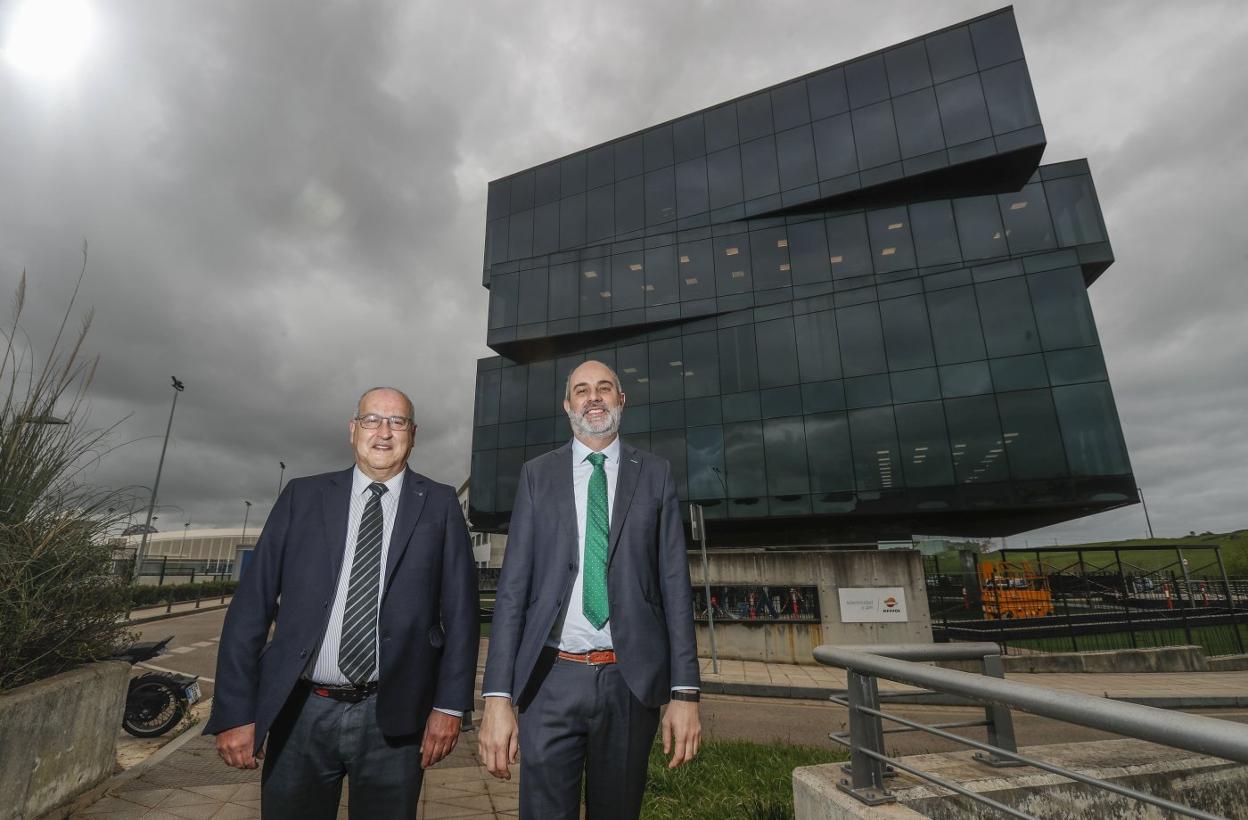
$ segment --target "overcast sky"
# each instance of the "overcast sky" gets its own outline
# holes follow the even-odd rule
[[[993,2],[563,2],[184,2],[77,0],[91,13],[89,44],[76,64],[53,58],[69,33],[35,50],[50,66],[0,58],[0,303],[6,302],[24,268],[29,280],[25,326],[36,346],[45,342],[77,276],[83,239],[91,244],[81,307],[96,310],[88,347],[102,358],[92,393],[91,419],[102,426],[122,420],[112,441],[134,441],[109,455],[89,478],[103,484],[151,484],[172,396],[170,375],[183,379],[160,495],[161,528],[239,525],[249,498],[253,524],[270,509],[283,460],[289,477],[349,466],[346,423],[361,388],[387,382],[410,390],[420,425],[411,466],[455,486],[467,477],[475,359],[484,356],[487,293],[480,285],[487,181],[994,9]],[[1046,2],[1018,3],[1016,14],[1049,142],[1044,161],[1089,158],[1117,259],[1090,292],[1134,469],[1159,536],[1248,527],[1248,294],[1244,218],[1247,177],[1248,11],[1241,2]],[[1142,536],[1145,518],[1137,506],[1010,539],[1010,544]],[[18,0],[0,0],[0,48],[22,50],[13,26]]]

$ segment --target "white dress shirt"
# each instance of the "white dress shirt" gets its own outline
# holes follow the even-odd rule
[[[547,645],[557,645],[560,650],[574,653],[613,648],[610,619],[599,630],[590,624],[583,611],[583,600],[588,490],[594,467],[587,457],[594,451],[577,439],[572,440],[572,474],[578,533],[578,567],[563,622],[555,625]],[[606,456],[603,466],[606,475],[608,516],[609,523],[613,512],[615,491],[619,469],[620,440],[618,436],[600,452]]]
[[[346,686],[352,683],[339,668],[339,654],[344,612],[360,523],[366,505],[372,494],[369,488],[373,481],[356,466],[352,473],[352,487],[343,560],[326,630],[318,653],[308,675],[310,681],[331,686]],[[392,533],[404,480],[405,470],[383,483],[388,490],[380,498],[383,519],[382,550],[378,578],[378,613],[379,617]],[[378,681],[380,653],[379,634],[375,639],[375,656],[379,661],[370,676],[369,681]],[[463,714],[452,710],[438,710],[458,717]]]

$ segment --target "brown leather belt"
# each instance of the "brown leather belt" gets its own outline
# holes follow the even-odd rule
[[[340,686],[332,686],[319,684],[309,681],[302,681],[310,692],[318,696],[345,702],[358,703],[376,692],[378,688],[378,681],[373,681],[362,685]]]
[[[558,658],[586,665],[602,665],[613,664],[617,662],[615,650],[593,650],[588,652],[574,653],[563,651],[557,653]]]

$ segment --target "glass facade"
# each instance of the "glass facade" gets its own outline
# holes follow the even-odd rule
[[[471,480],[472,520],[478,528],[505,530],[520,465],[570,437],[561,404],[564,379],[578,363],[593,357],[617,369],[627,399],[623,436],[672,462],[682,501],[701,501],[708,519],[734,519],[718,526],[717,543],[770,544],[923,533],[1007,534],[1135,501],[1134,484],[1085,289],[1114,261],[1086,161],[1037,166],[1045,142],[1012,14],[1008,9],[491,183],[484,276],[490,291],[488,343],[499,355],[478,363]]]

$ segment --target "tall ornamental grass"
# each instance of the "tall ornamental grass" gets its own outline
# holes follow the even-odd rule
[[[108,533],[125,514],[120,494],[89,486],[83,475],[103,454],[109,429],[92,428],[87,421],[87,397],[98,360],[83,352],[92,317],[88,311],[76,331],[70,326],[86,267],[86,248],[84,243],[83,267],[46,356],[40,358],[21,324],[27,296],[24,272],[14,296],[11,320],[2,330],[0,368],[0,563],[0,692],[112,655],[125,639],[123,616],[128,607],[128,586],[113,574]]]

